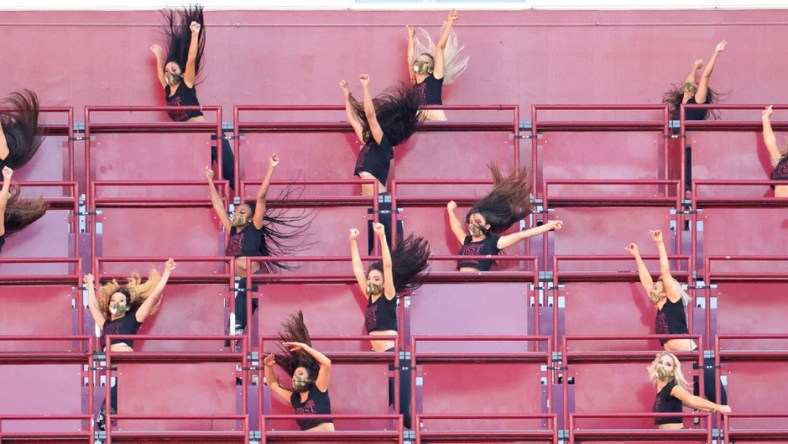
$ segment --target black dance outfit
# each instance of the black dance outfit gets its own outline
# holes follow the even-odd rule
[[[489,236],[479,241],[473,241],[472,236],[467,235],[457,255],[486,255],[495,256],[501,251],[497,246],[500,236]],[[489,271],[494,262],[494,259],[469,259],[458,262],[458,268],[467,267],[472,267],[482,271]]]
[[[367,172],[373,176],[384,186],[386,185],[390,167],[390,163],[394,156],[394,147],[384,133],[379,144],[373,140],[362,148],[357,158],[354,174],[359,175],[363,172]]]
[[[307,400],[301,403],[300,393],[292,393],[290,399],[291,404],[294,409],[296,415],[331,415],[331,407],[330,398],[327,390],[323,392],[318,389],[314,383],[309,388]],[[333,423],[332,419],[295,419],[302,431],[308,430],[324,423]]]
[[[236,227],[232,227],[227,243],[225,251],[225,256],[238,257],[248,257],[271,256],[265,242],[265,233],[263,227],[257,229],[251,221],[239,232]],[[242,329],[246,327],[247,323],[247,317],[246,290],[235,295],[235,320],[236,326]],[[258,302],[256,298],[252,298],[252,311],[255,312],[258,306]]]
[[[675,381],[669,381],[657,394],[654,402],[652,411],[656,413],[682,413],[682,402],[677,398],[672,396],[671,393],[673,389],[676,385]],[[660,417],[655,419],[655,425],[672,424],[683,424],[682,417]]]
[[[430,73],[423,82],[416,83],[415,88],[421,91],[424,102],[427,105],[442,105],[442,89],[444,80],[443,78],[439,79],[435,78],[434,74]]]

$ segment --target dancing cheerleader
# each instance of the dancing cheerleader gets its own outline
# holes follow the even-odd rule
[[[421,92],[425,105],[442,105],[442,87],[452,83],[467,69],[468,57],[460,59],[459,54],[463,48],[458,45],[457,37],[452,26],[459,16],[456,10],[451,10],[443,27],[440,38],[436,46],[426,30],[419,28],[420,40],[416,35],[416,29],[407,25],[408,41],[407,59],[411,82]],[[424,110],[425,120],[442,121],[447,120],[445,113],[441,108],[432,110]]]
[[[668,104],[671,112],[671,119],[678,120],[680,116],[680,106],[684,104],[707,104],[716,103],[718,96],[709,86],[709,82],[719,53],[725,50],[727,43],[726,41],[720,41],[717,45],[702,74],[699,81],[696,82],[696,72],[705,66],[702,59],[698,59],[693,62],[693,66],[686,78],[682,86],[674,85],[672,89],[663,95],[663,103]],[[685,112],[685,120],[706,120],[709,114],[709,110],[705,109],[687,109]],[[713,117],[717,118],[716,114],[712,113]]]
[[[771,180],[777,180],[785,182],[786,184],[773,185],[774,193],[775,197],[788,197],[788,151],[784,147],[781,151],[777,143],[776,137],[771,125],[771,117],[773,113],[772,106],[768,106],[763,112],[762,118],[763,128],[763,137],[764,143],[770,155],[773,170],[770,176]]]
[[[489,165],[493,178],[493,189],[483,198],[474,203],[466,216],[467,233],[463,224],[455,214],[457,203],[451,200],[447,205],[450,227],[452,231],[461,245],[458,255],[485,255],[496,256],[504,249],[528,238],[553,230],[560,230],[564,223],[560,220],[555,220],[533,228],[507,235],[500,235],[516,222],[530,214],[530,179],[525,169],[514,171],[507,177],[503,176],[497,166]],[[458,262],[458,270],[465,272],[489,271],[495,261],[494,259],[469,259]]]
[[[102,332],[102,337],[109,335],[136,335],[143,322],[150,316],[157,312],[161,303],[162,294],[171,273],[177,265],[173,259],[169,259],[165,265],[164,272],[160,275],[157,270],[151,268],[147,281],[143,282],[139,274],[133,273],[127,280],[126,285],[121,285],[114,279],[102,286],[96,291],[94,283],[94,278],[90,273],[84,276],[83,281],[88,290],[89,308],[96,325]],[[133,340],[116,338],[110,341],[110,352],[133,352]],[[96,423],[100,430],[105,430],[106,400],[101,407]],[[117,382],[111,387],[111,413],[117,413]]]
[[[164,90],[167,106],[200,106],[196,93],[196,81],[202,65],[205,43],[205,33],[202,6],[194,5],[178,11],[179,21],[176,17],[176,13],[171,10],[165,13],[166,24],[164,30],[167,43],[166,53],[159,44],[151,45],[151,51],[155,54],[157,65],[157,77]],[[233,189],[235,180],[233,152],[228,141],[222,137],[222,178],[228,181]],[[206,122],[205,117],[200,110],[175,110],[167,111],[171,119],[178,122]],[[217,161],[217,147],[211,147],[211,164]]]
[[[296,415],[303,415],[303,419],[296,419],[301,431],[334,431],[333,420],[325,418],[311,420],[308,415],[331,415],[331,405],[328,391],[332,361],[320,352],[312,348],[309,333],[304,323],[303,315],[300,310],[297,315],[291,315],[283,325],[283,332],[279,334],[282,339],[281,350],[279,354],[269,354],[264,360],[266,384],[273,393],[292,406]],[[273,366],[278,365],[287,372],[291,379],[291,389],[281,386]]]

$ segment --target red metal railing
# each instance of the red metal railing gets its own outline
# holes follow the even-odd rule
[[[688,442],[686,441],[712,443],[712,431],[709,413],[628,413],[584,414],[572,413],[569,417],[569,443],[577,442],[612,441],[628,442],[649,440],[647,441]],[[706,417],[705,427],[701,428],[672,430],[668,429],[616,428],[595,429],[587,425],[579,426],[578,422],[590,419],[601,419],[654,418],[667,417]]]
[[[788,413],[783,412],[775,413],[768,412],[750,413],[742,413],[734,412],[723,415],[723,428],[724,444],[728,444],[739,441],[754,442],[780,442],[778,441],[788,442]],[[742,427],[752,420],[759,420],[761,423],[782,418],[778,425],[768,428]],[[748,421],[738,421],[746,419]]]
[[[393,414],[385,415],[353,415],[349,414],[337,415],[309,415],[309,419],[331,419],[338,422],[343,421],[352,422],[360,420],[388,420],[394,423],[395,427],[390,430],[349,430],[345,428],[327,432],[315,431],[305,432],[298,430],[270,430],[266,429],[262,431],[262,444],[270,442],[302,442],[306,439],[310,442],[392,442],[403,443],[403,423],[402,416]],[[288,420],[303,419],[304,415],[262,415],[260,420]]]
[[[558,444],[558,436],[557,415],[551,414],[539,414],[523,415],[513,414],[509,415],[499,414],[456,415],[452,414],[421,414],[415,415],[415,422],[419,425],[416,429],[416,443],[439,441],[494,442],[498,441],[509,442],[534,441],[542,442],[549,441]],[[458,419],[472,422],[476,420],[500,420],[509,423],[516,421],[520,421],[525,423],[538,421],[545,423],[545,427],[538,429],[523,426],[504,429],[462,430],[434,430],[424,428],[426,422],[438,423],[442,420],[456,420]]]
[[[83,442],[91,442],[94,435],[92,416],[88,414],[49,414],[45,415],[0,415],[0,440],[4,439],[12,442],[17,440],[24,441],[28,440],[50,442],[71,441],[80,439]],[[63,423],[63,431],[20,431],[8,430],[11,424],[23,424],[27,422],[32,422]],[[78,422],[82,425],[76,428],[72,427]]]

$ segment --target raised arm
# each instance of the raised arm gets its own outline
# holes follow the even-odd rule
[[[671,396],[681,400],[683,404],[691,408],[698,410],[713,412],[730,413],[731,411],[730,406],[718,404],[692,394],[682,387],[677,384],[671,391]]]
[[[457,217],[455,212],[457,205],[455,201],[450,201],[447,205],[447,211],[449,218],[449,223],[452,231],[458,241],[462,244],[466,236],[466,232],[465,231],[462,223]]]
[[[690,83],[694,84],[697,70],[698,70],[703,67],[703,60],[701,59],[697,59],[693,61],[693,66],[688,74],[685,79],[684,83]]]
[[[705,103],[707,98],[709,81],[711,76],[719,53],[725,50],[727,43],[724,40],[718,43],[702,74],[695,97],[695,101],[700,104]]]
[[[436,51],[433,70],[433,76],[437,79],[441,79],[444,77],[445,59],[445,49],[451,34],[452,25],[458,18],[458,14],[456,10],[452,9],[448,15],[446,23],[443,27],[441,36],[436,46]]]
[[[3,236],[5,233],[5,213],[8,201],[10,197],[10,186],[13,170],[6,166],[2,170],[3,180],[2,189],[0,189],[0,236]],[[2,132],[0,130],[0,135]]]
[[[415,60],[415,29],[411,26],[407,25],[406,28],[408,37],[407,38],[408,45],[407,48],[407,60],[409,76],[412,84],[416,83],[416,78],[415,73],[413,69],[413,65]]]
[[[199,23],[193,21],[190,25],[191,36],[186,65],[183,78],[183,82],[191,89],[194,85],[196,74],[196,60],[198,51],[199,37],[201,26]]]
[[[161,276],[161,278],[151,293],[142,304],[135,314],[137,321],[141,323],[147,318],[153,309],[160,302],[163,291],[166,286],[170,275],[177,265],[174,260],[170,258],[166,263],[164,271]]]
[[[343,91],[345,103],[346,116],[358,139],[364,144],[363,131],[363,126],[350,100],[350,92],[346,81],[342,80],[339,84]]]
[[[267,209],[265,200],[269,189],[275,167],[278,165],[279,161],[278,157],[274,152],[269,159],[269,166],[265,177],[258,192],[256,200],[257,200],[253,217],[253,223],[258,230],[262,228],[264,223],[264,217]]]
[[[650,234],[657,247],[659,255],[660,272],[662,277],[663,286],[668,298],[671,302],[675,302],[681,299],[681,295],[673,284],[673,278],[671,274],[669,262],[663,239],[661,230],[650,230]]]
[[[779,162],[782,156],[782,154],[778,147],[776,137],[771,125],[771,118],[774,112],[771,105],[764,110],[762,115],[763,131],[763,137],[764,143],[770,155],[772,166],[776,166]]]
[[[156,58],[156,73],[159,80],[163,89],[167,85],[164,74],[164,66],[163,52],[161,46],[158,44],[153,44],[150,48]]]
[[[393,299],[396,295],[396,291],[394,283],[392,259],[385,233],[385,229],[382,223],[377,223],[372,227],[378,237],[381,247],[381,253],[383,266],[384,288],[383,295],[389,300]]]
[[[265,377],[266,385],[278,396],[288,403],[290,403],[290,398],[291,392],[281,386],[278,381],[276,374],[273,368],[275,364],[275,358],[273,354],[269,354],[264,360]]]
[[[350,238],[351,257],[352,261],[353,271],[362,294],[366,294],[366,285],[367,281],[364,268],[358,249],[357,240],[359,233],[357,229],[354,228],[350,230],[349,240]]]
[[[640,282],[651,299],[651,292],[653,291],[653,280],[640,254],[637,245],[631,242],[626,248],[633,256],[637,263],[638,271]],[[659,298],[650,300],[655,303],[658,302]]]
[[[553,230],[560,230],[564,223],[560,220],[555,220],[546,223],[540,226],[534,227],[527,230],[521,231],[508,235],[500,237],[497,244],[497,249],[504,249],[518,242],[537,235]]]
[[[225,210],[222,200],[217,190],[213,181],[214,173],[212,169],[207,165],[205,168],[205,174],[208,181],[211,200],[213,208],[223,227],[226,232],[230,231],[232,227],[231,222],[227,213]]]
[[[359,77],[363,88],[363,100],[365,116],[372,136],[377,143],[380,144],[384,135],[383,131],[377,119],[375,108],[369,89],[369,77],[367,74],[363,74]]]
[[[99,329],[102,329],[106,319],[104,314],[100,308],[96,296],[94,278],[92,274],[87,274],[83,276],[83,284],[87,287],[88,295],[88,305],[92,316]]]
[[[291,351],[303,350],[313,357],[319,365],[319,372],[314,382],[317,388],[322,392],[326,392],[329,387],[331,367],[331,360],[325,356],[325,355],[306,344],[297,342],[285,342],[282,344],[290,348]]]

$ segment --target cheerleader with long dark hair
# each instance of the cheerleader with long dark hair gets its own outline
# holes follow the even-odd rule
[[[394,147],[404,142],[416,132],[424,119],[420,110],[423,100],[419,91],[410,86],[402,85],[391,87],[373,99],[369,90],[369,76],[363,73],[359,78],[363,88],[363,106],[354,98],[344,80],[339,83],[345,98],[346,115],[359,140],[364,144],[357,159],[354,174],[363,179],[377,179],[379,183],[378,189],[381,193],[385,192],[391,162],[394,157]],[[368,196],[373,195],[373,186],[364,184],[361,195]]]
[[[678,120],[680,116],[680,107],[684,104],[709,104],[717,102],[718,98],[718,94],[708,86],[719,54],[726,49],[727,41],[721,41],[715,48],[713,53],[700,77],[698,82],[696,76],[697,71],[704,67],[704,63],[702,59],[698,59],[693,62],[693,66],[681,86],[673,85],[672,89],[664,94],[663,99],[663,103],[668,104],[671,112],[671,119]],[[685,120],[706,120],[710,114],[708,109],[688,109],[685,113]],[[712,117],[717,117],[716,113],[711,113]]]
[[[39,102],[35,93],[29,90],[22,90],[12,94],[0,103],[0,107],[10,109],[10,111],[0,111],[0,162],[0,168],[7,166],[12,169],[17,169],[23,166],[33,158],[43,141],[39,124]]]
[[[213,208],[224,230],[229,235],[224,255],[234,257],[234,272],[237,277],[246,277],[264,270],[270,273],[291,268],[286,262],[275,261],[251,262],[251,269],[247,270],[247,257],[289,256],[309,245],[300,240],[297,246],[289,241],[302,235],[309,229],[312,215],[304,212],[293,214],[286,214],[282,211],[276,211],[268,207],[266,199],[275,168],[280,163],[277,154],[272,154],[269,160],[269,166],[255,200],[239,204],[231,218],[227,212],[213,181],[214,172],[206,166],[205,171]],[[240,292],[235,298],[235,321],[230,327],[230,334],[239,334],[247,326],[246,292]],[[253,299],[252,308],[256,311],[257,301]]]
[[[300,310],[296,315],[291,315],[282,326],[280,353],[270,354],[264,359],[265,379],[266,384],[271,391],[293,407],[295,414],[304,415],[304,419],[296,420],[302,431],[335,431],[332,419],[309,419],[308,415],[331,415],[331,405],[328,391],[330,382],[331,360],[323,354],[311,347],[311,339]],[[281,385],[274,369],[274,365],[279,365],[291,378],[291,389]]]
[[[513,171],[509,176],[503,176],[497,166],[489,165],[493,178],[493,188],[486,196],[474,203],[466,216],[467,232],[455,213],[457,205],[453,200],[447,204],[450,226],[461,246],[458,255],[487,255],[494,256],[504,249],[528,238],[553,230],[560,230],[564,223],[560,220],[555,220],[533,228],[507,235],[500,235],[516,222],[524,218],[531,212],[529,175],[525,169]],[[493,259],[470,259],[459,261],[458,270],[471,272],[488,271],[494,263]]]
[[[164,90],[167,106],[200,106],[196,93],[196,85],[203,62],[205,42],[205,31],[202,6],[193,5],[177,12],[170,10],[164,13],[166,23],[163,30],[167,44],[166,51],[158,44],[151,45],[151,51],[155,54],[157,65],[157,77]],[[235,177],[233,152],[228,141],[222,137],[222,176],[233,188]],[[173,121],[182,122],[206,122],[205,117],[200,110],[171,110],[167,112]],[[217,147],[211,147],[211,164],[217,161]]]
[[[13,170],[7,166],[2,168],[3,181],[2,188],[0,191],[0,252],[4,245],[6,236],[10,236],[20,231],[42,217],[46,213],[47,205],[43,198],[25,199],[20,197],[21,189],[17,186],[12,187],[12,180]]]

